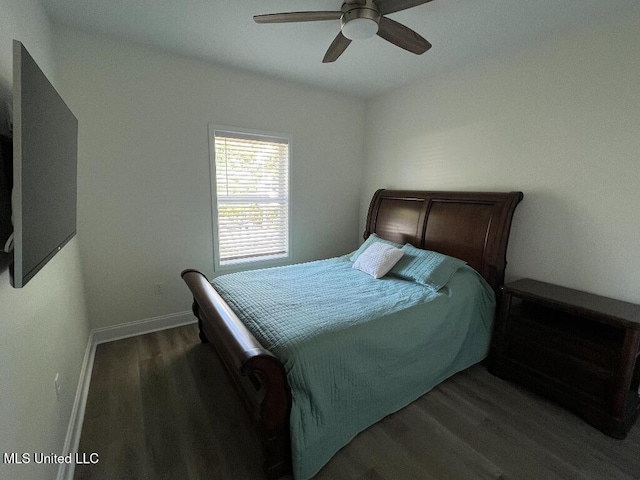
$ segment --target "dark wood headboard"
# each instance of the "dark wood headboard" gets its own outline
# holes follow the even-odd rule
[[[370,204],[364,238],[375,232],[380,237],[402,244],[409,243],[416,247],[435,251],[464,260],[482,275],[495,290],[504,282],[504,274],[506,266],[506,251],[512,218],[516,207],[523,197],[523,192],[498,193],[494,192],[442,192],[391,190],[380,189],[376,192]]]

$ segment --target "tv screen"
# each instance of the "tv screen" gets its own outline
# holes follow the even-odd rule
[[[14,41],[13,48],[14,70],[13,125],[13,187],[12,200],[14,235],[13,284],[17,289],[22,287],[76,234],[77,174],[77,147],[78,121],[20,41]]]

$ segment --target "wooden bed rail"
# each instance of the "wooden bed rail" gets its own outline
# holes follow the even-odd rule
[[[232,383],[254,423],[263,446],[265,472],[269,478],[276,478],[290,471],[291,454],[290,449],[289,418],[291,407],[291,394],[283,364],[268,350],[264,348],[249,331],[212,286],[204,274],[196,270],[188,269],[180,274],[194,296],[193,312],[198,319],[201,340],[206,343],[211,342]],[[244,382],[238,373],[245,377]]]

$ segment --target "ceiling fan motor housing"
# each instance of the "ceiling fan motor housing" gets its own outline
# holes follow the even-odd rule
[[[367,0],[365,4],[361,5],[357,3],[344,3],[342,7],[343,14],[341,18],[341,26],[342,34],[349,39],[354,40],[366,39],[375,36],[378,31],[378,26],[381,15],[372,0]]]

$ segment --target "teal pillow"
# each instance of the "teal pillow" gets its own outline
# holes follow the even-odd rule
[[[374,233],[368,237],[365,241],[352,255],[349,260],[353,262],[372,244],[376,242],[380,242],[386,244],[391,245],[397,248],[403,248],[403,246],[397,243],[383,239],[378,236]]]
[[[405,252],[404,256],[399,260],[389,273],[400,278],[421,284],[435,291],[437,291],[445,285],[459,268],[467,263],[462,260],[448,256],[437,252],[419,249],[409,244],[405,244],[402,248]]]

